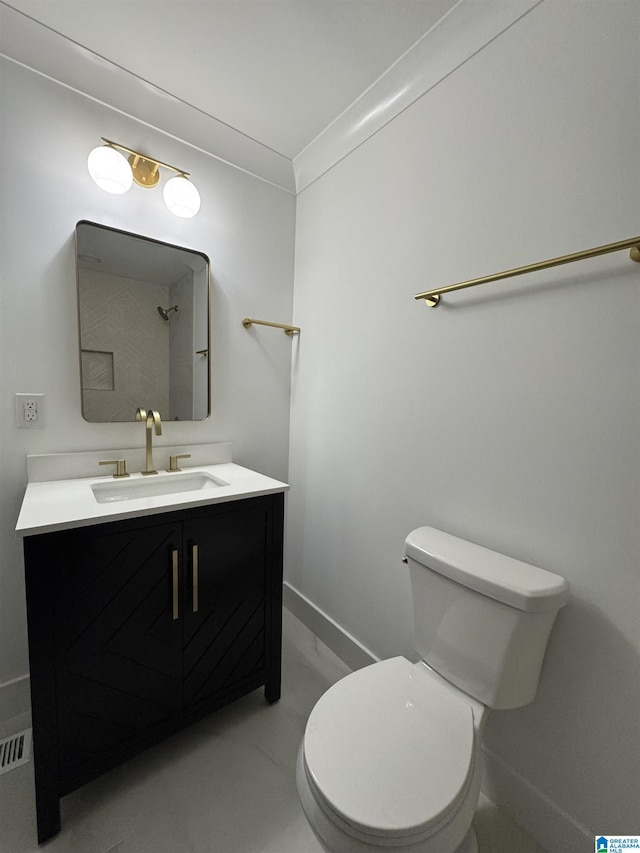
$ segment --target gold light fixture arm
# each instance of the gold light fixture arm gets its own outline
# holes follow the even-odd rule
[[[636,262],[640,262],[640,236],[609,244],[512,269],[423,292],[415,295],[416,300],[424,299],[429,307],[436,307],[439,303],[442,294],[512,277],[542,270],[630,248],[630,259]]]
[[[100,137],[105,144],[125,152],[131,156],[128,159],[134,173],[134,178],[136,178],[136,172],[139,171],[147,172],[156,178],[144,181],[135,180],[143,186],[153,186],[158,183],[159,174],[157,170],[161,167],[167,168],[184,177],[189,177],[190,173],[169,164],[136,151],[104,137]]]
[[[299,327],[278,323],[250,318],[243,318],[242,325],[247,329],[254,325],[263,325],[283,329],[286,335],[292,336],[295,333],[300,333],[301,329]]]

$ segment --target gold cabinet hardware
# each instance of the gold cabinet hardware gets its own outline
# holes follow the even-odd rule
[[[179,574],[178,567],[179,553],[177,549],[172,549],[172,617],[174,621],[179,619],[179,603],[178,599],[179,591]]]
[[[295,326],[250,318],[243,318],[242,325],[248,330],[253,324],[261,325],[283,329],[286,335],[292,336],[295,333],[300,333],[301,329]]]
[[[424,299],[428,306],[435,307],[440,303],[441,294],[472,287],[483,284],[554,267],[630,248],[630,259],[636,262],[640,262],[640,236],[617,242],[527,265],[423,292],[413,296],[417,300]]]
[[[177,461],[178,459],[187,458],[191,458],[191,454],[178,454],[176,455],[170,455],[169,460],[169,468],[165,470],[168,472],[178,472],[182,470],[178,466]]]
[[[130,476],[126,469],[126,459],[119,459],[117,460],[110,460],[100,461],[98,465],[116,465],[116,471],[113,475],[114,478],[121,478]]]
[[[192,544],[192,572],[193,590],[192,597],[193,595],[192,608],[194,613],[198,612],[199,606],[199,553],[197,544]]]

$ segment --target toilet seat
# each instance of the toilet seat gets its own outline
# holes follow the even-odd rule
[[[378,663],[353,673],[334,685],[322,696],[309,716],[302,747],[304,769],[313,797],[326,816],[343,831],[365,842],[370,839],[384,846],[400,846],[414,844],[435,834],[452,821],[470,797],[477,797],[476,742],[472,707],[449,689],[422,664],[413,664],[404,658],[398,657]]]

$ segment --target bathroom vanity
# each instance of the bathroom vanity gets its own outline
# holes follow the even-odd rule
[[[107,478],[29,484],[18,527],[24,542],[34,744],[38,839],[40,844],[60,830],[60,798],[198,718],[262,686],[268,703],[280,697],[283,513],[285,484],[232,464],[209,466],[221,485],[212,489],[138,498],[134,488],[144,480],[130,480],[133,498],[117,496],[107,503],[97,503],[95,487],[114,483]],[[34,519],[45,511],[47,490],[52,500],[57,488],[58,502],[50,510],[48,523],[33,527]],[[73,521],[72,503],[79,507],[81,491],[90,509]],[[168,475],[155,482],[173,489],[181,481]]]

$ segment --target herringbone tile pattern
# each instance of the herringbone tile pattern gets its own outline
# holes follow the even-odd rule
[[[79,289],[81,344],[81,350],[112,353],[113,367],[113,390],[95,388],[95,376],[90,379],[83,374],[83,414],[88,421],[129,421],[134,419],[136,408],[140,406],[159,410],[163,417],[167,417],[169,410],[169,388],[170,328],[157,312],[157,305],[167,306],[169,299],[169,287],[142,281],[137,281],[92,270],[81,269]]]

